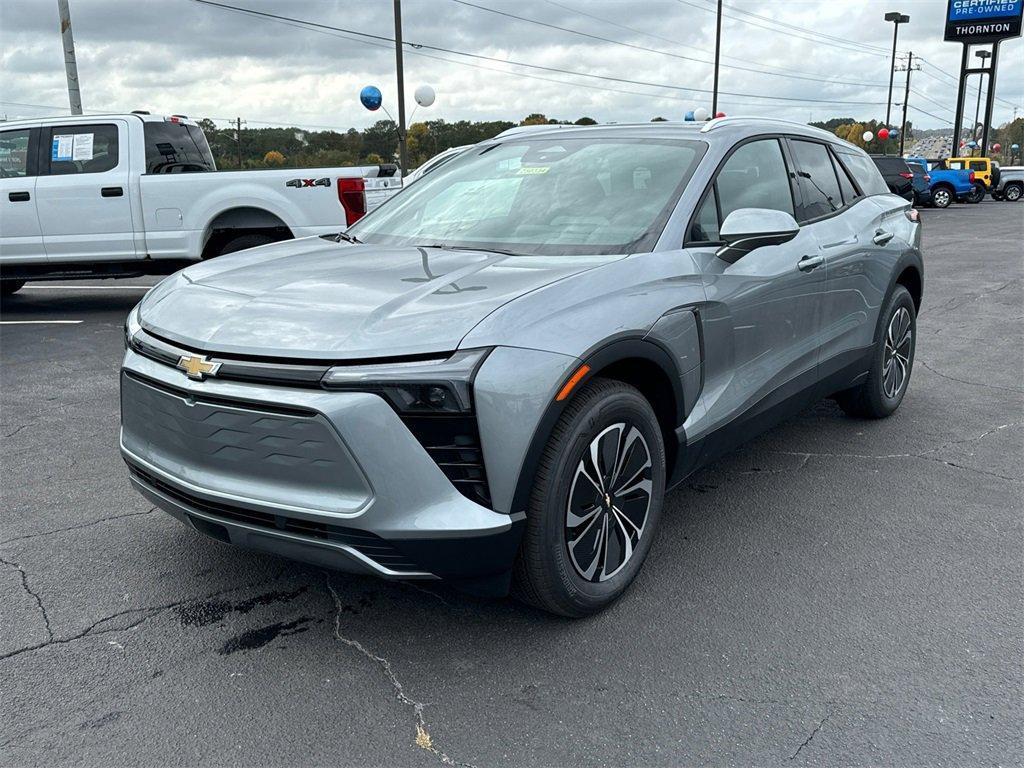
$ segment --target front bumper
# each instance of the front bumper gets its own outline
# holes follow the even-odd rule
[[[153,503],[206,535],[234,544],[340,570],[395,579],[455,579],[493,594],[505,585],[520,539],[523,515],[501,514],[477,504],[459,492],[386,402],[377,395],[215,380],[192,381],[175,369],[128,350],[121,376],[121,452],[129,468],[132,485]]]

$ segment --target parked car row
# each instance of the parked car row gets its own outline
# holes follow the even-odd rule
[[[997,162],[983,157],[932,159],[912,156],[906,157],[871,155],[891,192],[911,201],[918,206],[928,205],[946,209],[952,202],[980,203],[988,193],[994,200],[1017,201],[1024,195],[1024,167],[1018,166],[1001,168]]]

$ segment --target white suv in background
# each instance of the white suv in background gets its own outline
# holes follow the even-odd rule
[[[19,289],[25,280],[76,277],[117,277],[168,272],[189,262],[283,239],[339,232],[402,188],[395,165],[355,167],[217,172],[206,138],[197,123],[182,116],[163,117],[136,113],[119,115],[63,117],[0,123],[0,288],[5,296]]]

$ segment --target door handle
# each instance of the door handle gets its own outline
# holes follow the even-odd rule
[[[8,196],[10,202],[24,202],[30,200],[30,193],[27,191],[21,191],[17,192],[10,192]]]
[[[123,196],[124,192],[122,187],[118,186],[119,187],[105,187],[101,189],[101,196],[106,197],[119,197]]]
[[[797,266],[800,271],[808,272],[823,264],[825,260],[824,256],[819,255],[813,256],[806,255],[798,262]]]
[[[874,233],[873,242],[877,245],[885,245],[894,237],[894,233],[879,229]]]

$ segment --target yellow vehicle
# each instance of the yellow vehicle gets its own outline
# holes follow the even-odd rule
[[[969,170],[974,172],[976,181],[984,184],[986,190],[991,190],[998,179],[999,164],[986,157],[955,157],[944,160],[946,168],[954,170]]]

